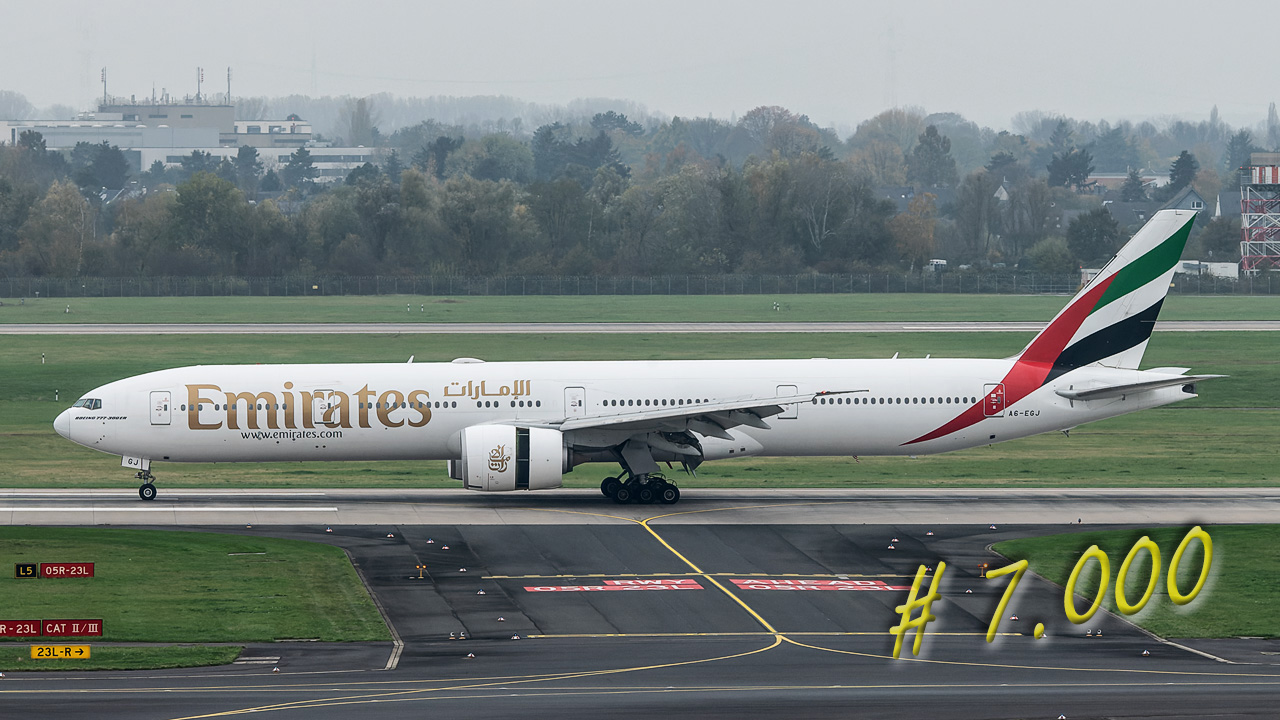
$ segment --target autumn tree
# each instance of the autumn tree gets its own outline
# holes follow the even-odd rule
[[[236,185],[250,197],[255,194],[260,177],[263,171],[263,164],[260,160],[257,149],[245,144],[239,148],[235,157],[232,161]]]
[[[923,268],[928,261],[935,256],[936,195],[921,192],[910,201],[906,212],[897,215],[887,224],[893,236],[896,250],[900,257],[906,261],[912,269]]]
[[[1224,156],[1224,167],[1226,175],[1226,189],[1239,189],[1241,176],[1241,169],[1251,165],[1251,154],[1260,150],[1254,143],[1250,131],[1242,129],[1229,139]]]
[[[279,174],[279,179],[285,188],[297,188],[305,192],[315,188],[315,179],[319,174],[319,170],[314,167],[314,162],[311,153],[303,146],[290,155],[288,161]]]
[[[1115,253],[1118,248],[1121,236],[1119,224],[1106,208],[1099,208],[1075,217],[1067,227],[1067,243],[1074,257],[1087,264],[1091,264],[1103,261]]]
[[[379,115],[375,109],[371,98],[362,98],[354,99],[348,98],[339,121],[339,132],[345,138],[348,145],[353,146],[372,147],[378,144],[379,134],[377,127]]]
[[[1121,188],[1121,194],[1123,202],[1133,202],[1147,200],[1145,183],[1136,169],[1130,169],[1124,183]]]
[[[18,232],[19,240],[14,263],[31,275],[70,277],[80,274],[82,251],[85,244],[94,241],[93,210],[72,183],[55,182],[35,206]]]
[[[956,184],[957,177],[956,164],[950,154],[951,142],[946,136],[939,133],[936,126],[930,124],[918,138],[918,142],[907,159],[907,177],[909,181],[931,188]]]
[[[1073,147],[1062,154],[1055,153],[1047,165],[1048,175],[1048,185],[1058,187],[1074,186],[1078,192],[1087,184],[1089,177],[1095,170],[1090,152],[1086,149]]]

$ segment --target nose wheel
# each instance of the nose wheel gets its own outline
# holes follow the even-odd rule
[[[143,471],[136,474],[136,478],[143,481],[138,491],[140,498],[145,501],[150,501],[155,499],[157,492],[155,485],[153,483],[154,478],[149,471]]]

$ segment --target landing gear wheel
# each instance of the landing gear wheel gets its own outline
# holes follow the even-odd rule
[[[614,498],[622,484],[616,477],[607,477],[602,482],[600,486],[600,490],[605,497]]]
[[[638,501],[642,504],[652,504],[657,498],[658,494],[654,487],[654,483],[653,482],[642,485],[638,493]]]
[[[670,505],[678,502],[680,497],[680,491],[675,485],[665,484],[658,493],[658,499],[660,503]]]
[[[635,494],[629,486],[624,484],[618,488],[614,496],[615,503],[626,504],[632,501]]]
[[[140,486],[139,491],[138,490],[140,498],[145,501],[151,501],[155,499],[157,493],[155,485],[149,482]]]

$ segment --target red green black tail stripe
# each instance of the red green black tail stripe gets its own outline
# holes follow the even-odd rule
[[[1163,302],[1163,296],[1150,307],[1121,319],[1067,346],[1089,316],[1113,302],[1145,286],[1171,270],[1180,257],[1194,221],[1194,216],[1158,245],[1104,279],[1077,298],[1031,342],[1002,381],[1004,396],[1002,406],[1011,405],[1045,384],[1072,370],[1124,352],[1148,340]],[[903,444],[908,445],[940,438],[980,422],[987,416],[983,409],[994,399],[989,394],[937,429]]]

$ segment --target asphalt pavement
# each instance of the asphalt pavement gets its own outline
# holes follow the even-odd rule
[[[809,523],[772,521],[788,498],[754,498],[755,510],[725,509],[738,522],[713,522],[713,506],[693,515],[657,518],[672,508],[550,501],[557,523],[449,522],[330,525],[302,522],[292,513],[263,514],[264,525],[182,526],[191,529],[297,538],[345,547],[395,632],[397,643],[351,645],[279,643],[248,646],[240,664],[219,668],[127,673],[10,673],[0,683],[0,703],[6,717],[113,718],[190,718],[241,714],[346,718],[403,717],[439,713],[446,717],[709,717],[1057,718],[1274,717],[1280,696],[1280,670],[1271,640],[1164,642],[1103,611],[1081,627],[1065,619],[1062,590],[1028,573],[1001,615],[994,643],[984,639],[1008,581],[980,578],[981,563],[1004,564],[986,548],[1000,539],[1067,530],[1050,524],[1009,524],[999,505],[951,522],[862,522],[856,507],[811,503]],[[918,567],[937,573],[945,562],[919,656],[912,656],[909,633],[899,659],[892,659],[895,626]],[[1089,507],[1068,499],[1057,513],[1088,513]],[[1168,522],[1197,520],[1170,508]],[[900,512],[916,499],[898,498]]]

